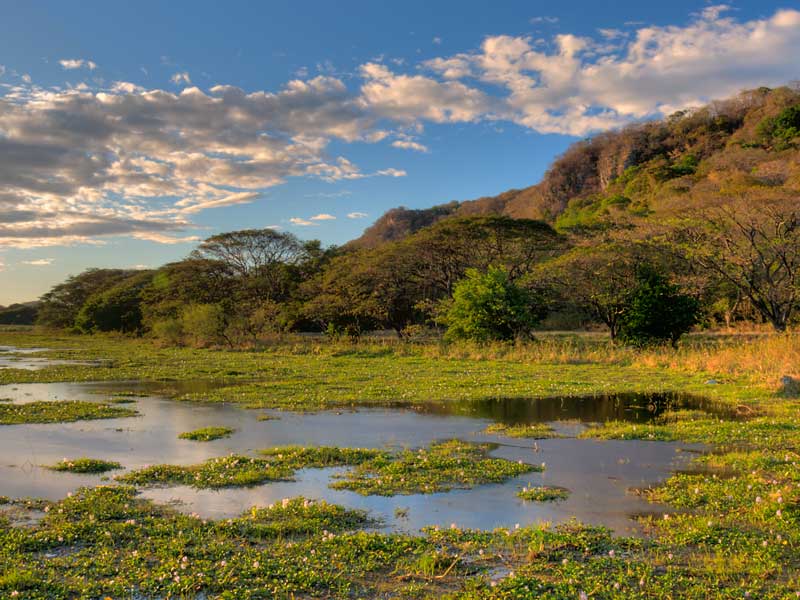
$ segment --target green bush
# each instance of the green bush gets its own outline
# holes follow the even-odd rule
[[[447,327],[446,339],[469,339],[478,341],[507,340],[527,335],[539,321],[543,312],[541,304],[531,292],[515,284],[504,269],[497,267],[490,267],[485,273],[474,269],[468,269],[465,278],[455,285],[453,299],[446,306],[446,311],[442,320]]]
[[[201,347],[223,343],[226,326],[225,315],[223,307],[217,304],[194,304],[186,307],[181,311],[180,318],[181,329],[189,342],[194,346]]]
[[[662,343],[668,341],[674,346],[682,335],[687,332],[698,322],[700,314],[700,305],[698,300],[691,296],[681,293],[679,286],[669,283],[668,279],[651,267],[640,268],[636,278],[636,285],[626,299],[626,307],[620,319],[619,339],[625,343],[635,346],[644,346]]]

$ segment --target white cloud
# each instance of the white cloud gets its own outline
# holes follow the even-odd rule
[[[412,150],[419,152],[425,153],[429,152],[428,147],[420,143],[410,140],[394,140],[391,145],[394,147],[403,149]]]
[[[45,258],[41,259],[27,260],[21,262],[24,264],[32,266],[49,266],[54,262],[54,258]]]
[[[178,72],[172,75],[170,79],[174,84],[178,85],[182,83],[187,85],[191,85],[191,79],[188,72]]]
[[[317,224],[305,219],[298,217],[293,217],[288,220],[294,225],[297,226],[313,226]]]
[[[310,220],[315,221],[316,221],[336,220],[336,217],[332,215],[325,213],[321,213],[314,216],[310,217]]]
[[[502,106],[494,105],[494,115],[482,114],[475,118],[503,118],[543,133],[564,133],[579,136],[645,117],[662,115],[677,108],[697,105],[714,98],[732,95],[741,89],[765,85],[779,85],[797,78],[796,62],[789,58],[800,54],[800,11],[790,9],[776,11],[771,17],[743,22],[724,16],[725,6],[707,7],[686,26],[649,26],[633,31],[627,40],[611,30],[603,32],[600,40],[564,34],[554,36],[551,51],[541,51],[529,37],[499,36],[487,37],[479,51],[434,59],[424,65],[450,81],[473,78],[506,92],[499,99]],[[608,46],[608,36],[614,36],[616,46]],[[420,113],[436,111],[433,105]]]
[[[442,38],[437,36],[432,39],[432,43],[436,45],[441,45],[442,43]]]
[[[348,213],[347,217],[350,219],[361,219],[365,218],[369,216],[367,213],[361,212],[350,212],[352,213]]]
[[[21,78],[25,83],[30,84],[32,81],[32,79],[30,75],[26,73],[26,74],[21,75]]]
[[[95,70],[97,68],[97,64],[91,60],[81,59],[62,59],[58,61],[64,70],[72,70],[84,68],[91,70]]]

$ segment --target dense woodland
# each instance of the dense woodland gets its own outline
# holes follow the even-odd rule
[[[86,332],[111,331],[152,336],[167,344],[243,346],[280,331],[318,332],[354,338],[373,330],[393,330],[408,339],[444,330],[447,336],[481,340],[525,338],[540,328],[606,327],[613,338],[629,343],[677,342],[681,334],[692,328],[755,321],[783,332],[799,320],[800,292],[800,87],[748,90],[731,99],[577,142],[554,162],[539,185],[472,202],[455,202],[425,210],[396,209],[386,214],[361,237],[343,247],[328,247],[271,229],[230,232],[208,238],[184,260],[153,270],[92,269],[69,278],[43,296],[37,306],[37,324]],[[0,311],[0,322],[21,322],[20,310],[32,318],[30,305]]]

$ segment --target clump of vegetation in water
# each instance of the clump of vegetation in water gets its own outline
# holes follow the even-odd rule
[[[217,488],[250,486],[273,481],[282,481],[291,480],[296,470],[304,468],[318,468],[338,466],[355,465],[384,455],[384,452],[376,450],[327,447],[310,447],[288,446],[268,449],[260,451],[267,458],[257,458],[240,455],[234,455],[210,459],[201,464],[187,466],[163,464],[146,467],[117,477],[119,481],[130,484],[143,486],[158,485],[187,485],[197,488]]]
[[[218,488],[256,485],[270,481],[289,480],[292,474],[292,469],[268,460],[239,455],[231,455],[226,457],[213,458],[201,464],[186,466],[164,464],[145,467],[117,477],[118,481],[135,485],[186,485],[198,488]]]
[[[81,458],[71,459],[64,458],[61,462],[45,467],[51,470],[62,472],[83,473],[103,473],[108,471],[121,469],[122,465],[118,462],[82,457]]]
[[[517,496],[522,499],[528,501],[543,502],[564,500],[569,497],[569,490],[558,487],[543,486],[539,487],[529,486],[518,491]]]
[[[406,450],[394,455],[383,455],[362,463],[354,469],[339,476],[339,480],[330,485],[335,489],[349,489],[364,495],[389,495],[440,492],[456,488],[469,488],[477,485],[501,482],[524,473],[544,469],[529,464],[488,457],[487,452],[494,447],[490,444],[477,444],[451,440],[431,445],[428,449]]]
[[[327,537],[334,533],[359,529],[376,523],[364,511],[347,509],[324,501],[316,501],[300,497],[296,498],[285,498],[280,502],[264,507],[254,507],[240,518],[219,524],[228,532],[233,532],[252,540],[259,540],[303,536],[321,532]]]
[[[138,412],[134,410],[105,404],[81,401],[37,401],[23,404],[0,404],[0,425],[9,425],[35,423],[48,423],[71,422],[83,420],[107,419],[136,416]]]
[[[499,434],[510,437],[520,438],[543,439],[556,438],[563,437],[553,429],[553,427],[545,423],[521,424],[511,425],[503,423],[492,423],[485,430],[486,433],[495,434]]]
[[[234,429],[226,427],[207,427],[187,432],[181,433],[178,437],[182,439],[205,442],[207,442],[223,438],[228,437],[234,433]]]
[[[367,461],[382,457],[386,457],[388,453],[380,450],[356,448],[318,447],[284,446],[261,450],[261,454],[282,465],[293,469],[312,468],[318,468],[359,465]]]

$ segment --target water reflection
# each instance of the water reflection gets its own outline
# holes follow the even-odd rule
[[[364,409],[343,413],[328,411],[306,414],[243,410],[234,405],[175,402],[145,391],[153,385],[59,383],[0,385],[0,396],[17,401],[78,399],[103,402],[114,392],[138,390],[141,395],[129,398],[141,417],[60,424],[9,426],[0,429],[0,496],[60,498],[79,487],[101,483],[99,476],[56,473],[40,468],[68,457],[86,456],[118,461],[130,469],[156,463],[190,464],[231,453],[247,453],[266,447],[290,444],[389,448],[416,447],[449,438],[500,443],[493,455],[534,464],[547,463],[547,471],[523,476],[506,483],[438,494],[390,497],[364,497],[348,491],[331,490],[327,486],[332,470],[306,470],[298,473],[297,481],[274,483],[252,488],[200,491],[182,487],[147,490],[145,496],[161,501],[179,500],[185,510],[214,518],[235,516],[255,504],[263,505],[298,494],[369,510],[389,529],[412,531],[430,525],[490,528],[537,522],[562,522],[574,517],[588,523],[607,525],[619,533],[630,533],[635,526],[629,515],[662,510],[628,491],[661,481],[673,470],[686,467],[690,457],[679,449],[699,447],[675,443],[565,439],[537,440],[512,439],[481,433],[495,419],[512,423],[574,419],[586,422],[620,418],[637,421],[650,419],[664,408],[649,409],[642,397],[588,399],[498,400],[446,406],[432,405],[416,409]],[[528,483],[567,487],[572,493],[567,501],[549,504],[523,502],[514,493]],[[227,426],[237,430],[232,437],[205,444],[177,439],[180,432],[208,426]],[[396,508],[409,508],[407,517],[395,517]],[[277,420],[257,421],[259,414],[273,414]]]

